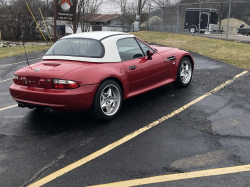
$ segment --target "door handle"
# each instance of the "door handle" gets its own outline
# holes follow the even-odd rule
[[[137,66],[133,65],[135,66],[131,66],[130,65],[129,70],[133,70],[137,68]]]
[[[177,58],[174,56],[169,57],[167,60],[165,57],[164,61],[169,62],[175,60]]]

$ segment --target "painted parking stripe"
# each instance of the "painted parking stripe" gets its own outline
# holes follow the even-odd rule
[[[0,65],[0,67],[8,66],[18,64],[28,62],[26,61],[21,61],[23,62],[18,62],[10,64]],[[43,58],[41,57],[39,58],[28,60],[31,61],[37,60]]]
[[[213,169],[198,171],[177,174],[174,174],[166,175],[151,177],[147,178],[130,180],[112,183],[90,186],[88,187],[126,187],[143,185],[150,184],[166,182],[179,180],[197,178],[212,176],[222,175],[235,173],[244,172],[250,171],[250,165],[241,165],[243,166],[239,166],[220,168]]]
[[[216,92],[235,81],[238,78],[247,73],[249,72],[247,71],[243,71],[243,72],[239,74],[207,93],[201,96],[193,101],[189,103],[169,114],[144,127],[140,129],[135,131],[119,140],[83,158],[47,176],[39,180],[28,186],[29,187],[34,187],[41,186],[71,171],[100,156],[123,144],[124,143],[134,138],[144,132],[148,130],[166,120],[178,114],[186,109],[191,106],[207,97]]]
[[[28,61],[21,61],[23,62],[19,62],[11,64],[1,65],[0,67],[4,66],[15,65],[13,64],[18,64],[23,63]],[[3,82],[10,80],[12,80],[12,78],[8,79],[7,79],[0,81],[0,83]],[[39,58],[28,60],[31,61],[37,60],[43,58],[41,57]]]
[[[17,104],[15,105],[10,106],[3,108],[1,108],[0,111],[1,111],[15,107],[19,106]]]
[[[0,81],[0,83],[3,82],[14,79],[12,78],[8,79],[7,79]]]

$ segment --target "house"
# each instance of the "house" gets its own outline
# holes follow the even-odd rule
[[[120,15],[118,14],[83,14],[81,18],[86,24],[93,25],[109,26],[116,27],[116,26],[119,27],[123,24],[122,23],[120,20]]]
[[[112,31],[124,31],[121,27],[122,23],[120,20],[120,15],[118,14],[83,14],[85,15],[81,15],[81,20],[78,25],[76,33],[81,33],[83,29],[84,32],[99,31],[109,30]],[[57,20],[57,26],[61,26],[57,28],[57,33],[59,35],[65,36],[63,35],[67,34],[72,34],[73,32],[72,27],[69,26],[69,22],[67,21],[63,21]],[[45,19],[46,24],[48,27],[52,36],[54,24],[54,18],[50,17]],[[83,23],[83,25],[80,24]]]

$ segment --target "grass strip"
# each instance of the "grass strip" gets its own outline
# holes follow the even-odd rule
[[[21,47],[1,47],[0,50],[0,59],[3,58],[11,57],[13,56],[25,54],[24,48],[23,46]],[[27,53],[39,51],[43,50],[48,49],[52,46],[50,45],[30,45],[25,47]]]
[[[145,41],[160,44],[185,50],[195,52],[214,59],[225,62],[225,63],[250,70],[250,45],[248,44],[231,41],[207,38],[202,37],[179,34],[168,33],[149,31],[141,31],[139,32],[133,32],[132,34]]]

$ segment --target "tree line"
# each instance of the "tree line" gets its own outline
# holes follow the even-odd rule
[[[52,0],[0,0],[0,29],[2,34],[2,39],[7,40],[19,40],[21,37],[25,40],[35,40],[40,33],[38,28],[34,20],[27,7],[26,2],[27,2],[38,24],[42,27],[44,32],[46,32],[45,28],[43,28],[43,24],[41,16],[39,9],[40,8],[42,13],[44,17],[54,17],[54,1]],[[77,25],[81,26],[82,32],[85,22],[85,15],[93,14],[93,15],[99,12],[102,5],[109,3],[116,5],[117,9],[117,13],[120,14],[120,19],[123,25],[132,25],[135,19],[137,13],[138,7],[138,0],[135,0],[135,2],[127,0],[115,0],[111,2],[106,0],[77,0]],[[141,20],[143,23],[147,18],[146,12],[147,10],[148,0],[142,0],[142,8],[143,12]],[[67,24],[71,27],[73,27],[73,23],[69,22]]]

